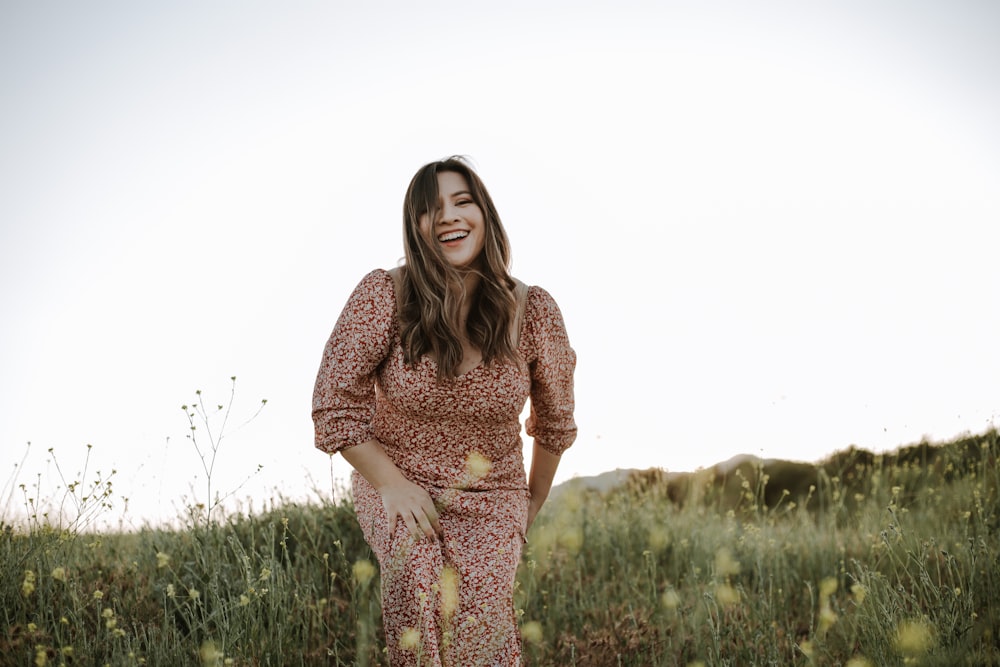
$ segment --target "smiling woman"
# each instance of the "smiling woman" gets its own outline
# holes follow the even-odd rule
[[[436,175],[439,195],[436,209],[424,212],[419,219],[420,229],[428,244],[432,245],[435,238],[441,244],[446,261],[456,268],[461,269],[469,267],[481,253],[484,245],[484,219],[482,211],[473,198],[466,177],[457,172],[441,172]]]
[[[510,249],[506,234],[484,184],[462,159],[452,158],[424,166],[411,181],[404,203],[405,266],[391,272],[377,270],[368,274],[352,293],[325,348],[312,399],[317,448],[332,454],[339,451],[354,468],[352,486],[357,517],[381,567],[385,632],[391,664],[519,665],[521,646],[513,604],[514,578],[526,533],[548,495],[562,453],[575,439],[573,380],[575,360],[558,307],[546,290],[525,286],[509,274]],[[525,431],[534,438],[531,473],[526,477],[522,452],[520,415],[529,396],[532,404]]]

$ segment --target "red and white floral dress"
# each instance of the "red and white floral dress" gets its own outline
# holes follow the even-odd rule
[[[381,568],[383,617],[389,657],[392,665],[519,665],[520,639],[513,607],[513,583],[523,541],[529,496],[522,453],[519,418],[528,397],[532,402],[525,430],[542,448],[559,455],[575,440],[573,381],[575,359],[558,306],[544,289],[529,286],[518,344],[519,364],[480,365],[450,381],[438,382],[436,361],[424,355],[411,368],[404,364],[397,320],[394,281],[387,271],[377,269],[364,277],[351,295],[327,343],[314,389],[313,410],[317,448],[331,454],[375,438],[407,478],[427,489],[437,506],[443,533],[441,538],[415,540],[400,520],[391,536],[380,496],[358,472],[352,474],[355,509],[365,537],[375,553]]]

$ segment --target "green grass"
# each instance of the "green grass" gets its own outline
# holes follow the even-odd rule
[[[566,492],[545,508],[529,537],[514,598],[524,631],[527,665],[1000,665],[1000,513],[996,431],[926,450],[919,459],[870,457],[836,469],[815,470],[815,481],[786,494],[774,488],[768,468],[749,463],[724,480],[706,471],[680,481],[646,475],[610,493]],[[191,515],[182,529],[146,529],[130,533],[92,533],[71,521],[63,527],[54,517],[35,517],[23,525],[4,525],[0,541],[0,665],[384,665],[378,579],[365,576],[372,558],[347,501],[318,500],[309,504],[281,502],[256,515],[216,512],[211,522]],[[94,514],[87,503],[104,502],[96,492],[78,510]]]

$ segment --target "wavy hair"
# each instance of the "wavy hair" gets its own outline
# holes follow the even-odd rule
[[[412,178],[405,195],[403,213],[405,263],[400,270],[398,307],[401,339],[406,363],[411,365],[424,354],[432,355],[438,366],[438,381],[454,378],[463,358],[463,338],[481,351],[483,364],[487,366],[500,361],[514,361],[518,358],[510,333],[516,314],[515,282],[510,274],[510,243],[494,204],[483,182],[463,157],[453,156],[424,166]],[[456,268],[447,261],[441,248],[421,232],[420,219],[425,214],[435,217],[439,208],[438,173],[455,172],[466,179],[473,199],[482,212],[484,220],[484,247],[479,257],[471,267]],[[479,277],[466,322],[461,322],[461,305],[467,296],[464,277],[468,271],[475,271]]]

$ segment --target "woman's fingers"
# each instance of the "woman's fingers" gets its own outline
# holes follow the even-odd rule
[[[391,488],[383,488],[381,492],[384,506],[389,522],[390,535],[395,529],[398,520],[402,520],[408,531],[416,540],[425,537],[433,537],[441,532],[438,514],[430,496],[424,489],[413,483]]]

